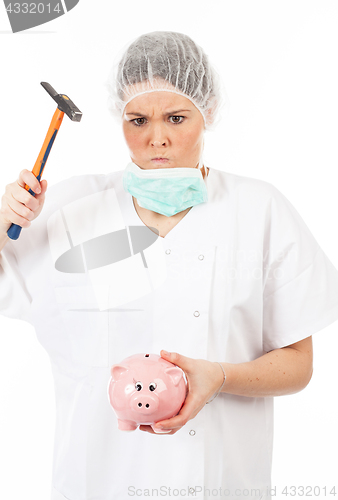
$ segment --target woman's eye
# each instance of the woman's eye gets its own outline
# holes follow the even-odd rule
[[[145,118],[141,117],[143,118],[137,118],[131,121],[137,126],[140,126],[144,124],[144,122]]]
[[[182,116],[170,116],[169,119],[173,124],[181,124],[184,119],[184,117]],[[134,124],[134,125],[139,127],[145,124],[146,120],[144,117],[139,117],[141,118],[138,118],[131,120]]]
[[[182,122],[184,118],[183,116],[171,116],[170,119],[174,119],[172,121],[172,123],[178,124]]]

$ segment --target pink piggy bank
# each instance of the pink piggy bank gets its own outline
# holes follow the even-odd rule
[[[108,386],[108,399],[115,412],[118,419],[118,429],[125,431],[134,431],[140,424],[151,425],[156,434],[162,432],[154,428],[154,424],[159,421],[173,417],[178,413],[182,406],[186,396],[186,384],[183,371],[178,367],[155,354],[145,354],[141,353],[126,358],[120,363],[111,367],[111,376]]]

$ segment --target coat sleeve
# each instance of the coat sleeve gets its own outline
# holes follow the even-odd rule
[[[27,290],[24,277],[21,271],[16,253],[15,254],[14,244],[9,240],[0,253],[0,314],[10,318],[23,320],[31,323],[30,306],[32,300]]]
[[[266,352],[292,344],[305,338],[326,327],[338,319],[338,271],[321,248],[297,211],[284,195],[274,187],[267,212],[265,230],[264,253],[263,332],[263,348]]]

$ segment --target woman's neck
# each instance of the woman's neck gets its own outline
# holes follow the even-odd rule
[[[203,166],[201,170],[203,178],[204,179],[208,176],[209,172],[209,168],[204,165]]]

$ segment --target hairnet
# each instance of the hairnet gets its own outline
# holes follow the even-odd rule
[[[114,65],[106,85],[109,92],[109,108],[111,112],[121,118],[126,105],[135,97],[145,93],[157,91],[167,91],[177,93],[189,99],[201,113],[204,119],[206,129],[210,129],[216,122],[221,107],[227,99],[225,88],[221,90],[222,84],[219,76],[211,65],[207,56],[202,49],[188,36],[181,33],[166,31],[156,31],[140,36],[129,45],[118,62]]]

